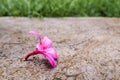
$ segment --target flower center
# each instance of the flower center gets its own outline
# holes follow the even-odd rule
[[[42,48],[45,49],[46,48],[42,43]]]

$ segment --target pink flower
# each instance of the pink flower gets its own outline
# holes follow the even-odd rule
[[[53,48],[52,47],[52,43],[53,43],[46,35],[42,40],[39,33],[35,31],[31,31],[28,33],[36,35],[37,37],[40,41],[36,46],[37,47],[33,52],[29,53],[26,55],[25,56],[23,59],[26,60],[28,60],[26,59],[33,55],[39,54],[43,54],[49,61],[53,68],[54,67],[56,66],[56,61],[55,61],[58,57],[55,49]]]

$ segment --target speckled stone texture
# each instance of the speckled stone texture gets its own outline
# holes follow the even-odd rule
[[[1,17],[0,20],[0,80],[120,80],[120,19],[118,18],[45,18],[41,19],[35,18],[26,18],[22,17],[17,18],[11,17]],[[32,51],[35,49],[36,45],[39,41],[35,36],[27,34],[31,30],[35,30],[39,32],[42,36],[42,37],[46,35],[51,39],[53,40],[53,47],[56,48],[59,57],[56,68],[52,69],[50,64],[47,59],[45,59],[43,55],[38,55],[32,56],[27,60],[29,61],[22,61],[23,56],[27,53]]]

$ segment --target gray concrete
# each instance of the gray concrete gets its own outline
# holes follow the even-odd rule
[[[27,18],[21,18],[5,17],[1,17],[0,20],[0,80],[53,80],[51,79],[58,80],[94,80],[102,80],[104,79],[108,80],[112,79],[116,80],[120,79],[120,19],[114,18],[47,18],[41,19],[31,18],[33,19]],[[25,54],[34,50],[37,42],[38,42],[38,40],[35,36],[27,34],[31,30],[35,30],[39,32],[42,36],[48,35],[48,37],[54,41],[53,46],[55,49],[56,47],[59,57],[58,62],[56,68],[52,69],[48,61],[41,55],[37,55],[30,57],[28,61],[23,61],[21,60],[22,58]]]

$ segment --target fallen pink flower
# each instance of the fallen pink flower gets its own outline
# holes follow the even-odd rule
[[[30,56],[38,54],[42,54],[48,59],[52,66],[53,67],[57,66],[56,65],[56,61],[55,61],[58,57],[55,49],[53,48],[52,47],[52,43],[53,43],[46,35],[42,40],[39,33],[35,31],[31,31],[28,33],[36,35],[37,37],[40,41],[36,46],[36,48],[33,52],[29,53],[26,55],[25,56],[23,59],[23,60],[27,60]]]

